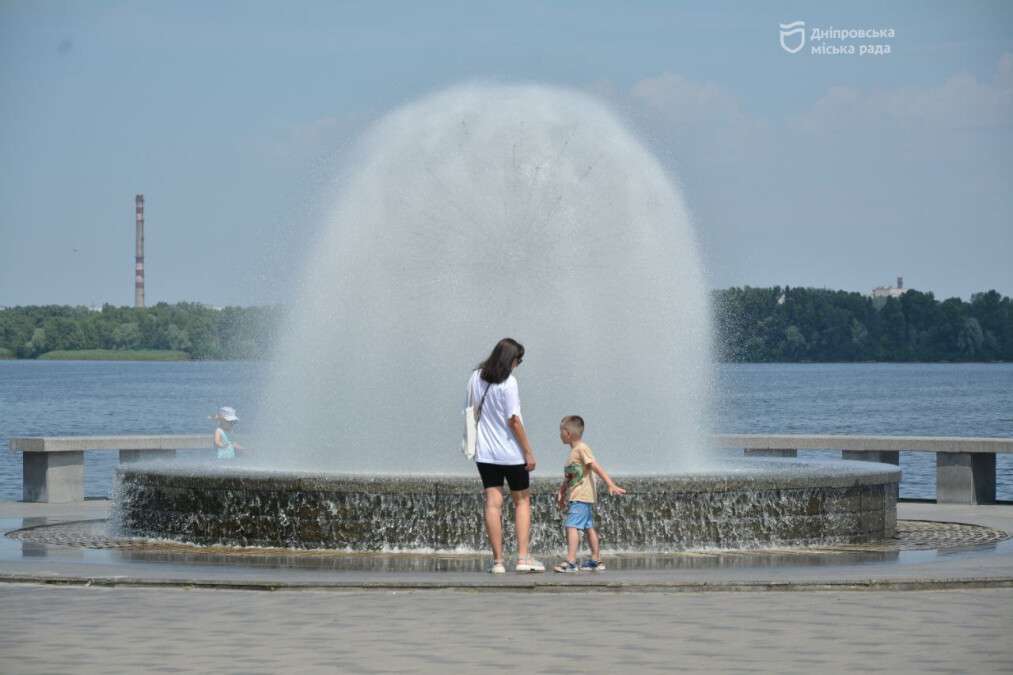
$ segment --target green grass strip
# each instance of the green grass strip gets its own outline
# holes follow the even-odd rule
[[[171,361],[190,360],[189,354],[181,351],[163,350],[120,350],[94,349],[92,350],[63,350],[47,352],[39,356],[39,360],[97,360],[120,361]]]

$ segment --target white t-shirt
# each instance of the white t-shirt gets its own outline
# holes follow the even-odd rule
[[[480,378],[480,370],[475,370],[469,380],[468,387],[470,402],[477,410],[488,385],[490,388],[483,404],[477,430],[476,452],[475,461],[502,465],[519,465],[525,463],[522,450],[508,423],[512,416],[516,415],[522,420],[517,380],[511,375],[502,383],[490,385]]]

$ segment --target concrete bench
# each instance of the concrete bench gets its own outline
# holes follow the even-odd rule
[[[840,449],[844,459],[881,462],[899,465],[899,451],[935,452],[937,467],[937,503],[994,504],[996,492],[996,453],[1013,453],[1013,438],[817,435],[778,435],[722,434],[714,437],[717,447],[744,449],[747,455],[795,457],[798,449]],[[9,443],[11,450],[24,452],[23,485],[23,500],[27,502],[68,502],[84,500],[84,450],[118,450],[121,462],[174,458],[177,449],[212,448],[211,433],[194,435],[59,437],[30,437],[12,438]]]
[[[764,456],[795,457],[798,449],[841,449],[843,459],[881,462],[899,465],[899,451],[936,452],[936,503],[989,504],[995,503],[996,489],[996,453],[1013,453],[1013,438],[819,435],[774,435],[724,434],[715,437],[719,447],[744,449],[747,455]]]
[[[208,433],[195,435],[142,435],[51,437],[19,437],[9,439],[10,450],[23,452],[23,501],[56,503],[80,501],[84,500],[84,450],[119,450],[119,462],[174,458],[178,449],[212,449],[212,435]]]

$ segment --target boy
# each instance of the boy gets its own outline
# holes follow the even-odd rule
[[[563,418],[560,425],[560,437],[562,442],[570,446],[571,450],[564,469],[564,478],[557,495],[557,503],[562,510],[568,501],[569,507],[565,524],[568,548],[567,560],[554,568],[555,572],[572,573],[580,571],[604,571],[605,567],[600,558],[599,539],[593,523],[592,509],[596,499],[594,480],[594,473],[598,474],[607,486],[610,495],[623,495],[627,492],[615,484],[595,459],[590,448],[583,442],[584,420],[578,415],[570,415]],[[584,530],[592,556],[577,568],[576,560],[580,530]]]

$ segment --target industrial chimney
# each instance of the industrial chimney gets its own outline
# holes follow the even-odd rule
[[[144,271],[144,198],[143,194],[137,194],[135,199],[136,235],[135,270],[135,307],[139,308],[143,308],[145,304]]]

